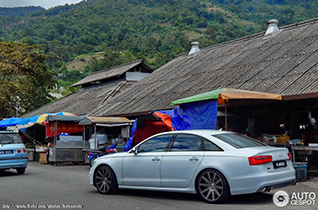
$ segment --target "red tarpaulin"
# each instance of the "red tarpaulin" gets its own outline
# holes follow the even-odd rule
[[[144,123],[144,127],[137,130],[136,131],[134,134],[134,144],[137,144],[143,140],[155,134],[167,131],[169,131],[169,129],[166,124],[161,121],[145,121]]]
[[[55,136],[59,136],[62,133],[71,133],[82,132],[83,130],[83,125],[74,124],[70,123],[66,123],[58,122],[59,123],[52,122],[48,122],[50,123],[46,124],[46,136],[47,138]]]

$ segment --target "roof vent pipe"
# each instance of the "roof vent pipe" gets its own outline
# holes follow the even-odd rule
[[[267,37],[273,36],[277,34],[279,31],[280,33],[280,31],[277,25],[278,25],[278,20],[274,19],[269,19],[271,20],[267,21],[267,25],[268,25],[267,31],[266,31],[264,36]]]
[[[199,42],[195,41],[197,42],[192,42],[191,45],[191,49],[188,55],[190,56],[195,55],[200,52],[199,46]]]

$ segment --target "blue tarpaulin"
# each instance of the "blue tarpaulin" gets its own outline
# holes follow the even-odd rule
[[[0,127],[14,126],[21,122],[21,121],[25,119],[21,118],[17,118],[14,117],[10,118],[4,119],[0,121]]]
[[[179,130],[202,129],[215,129],[216,127],[217,115],[218,101],[213,99],[214,100],[207,100],[188,103],[181,104],[173,109],[174,110],[155,111],[152,113],[153,119],[158,118],[163,121],[164,124],[171,130]],[[147,131],[144,126],[141,128],[136,125],[141,124],[140,120],[136,119],[136,120],[131,131],[131,135],[127,142],[125,146],[124,151],[128,151],[131,147],[134,142],[134,137],[139,138],[139,140],[141,135],[140,132],[136,132],[138,128],[139,129],[145,129],[144,133],[145,132],[149,132],[148,136],[152,133],[148,130],[155,130],[149,127]],[[148,116],[147,120],[151,121]],[[134,135],[137,133],[138,136]],[[156,124],[151,124],[154,126]]]
[[[182,104],[181,104],[172,110],[160,111],[159,112],[171,116],[171,125],[175,130],[179,130],[202,129],[216,129],[217,112],[218,104],[217,100],[207,100]]]
[[[130,137],[127,141],[124,148],[124,151],[129,151],[131,147],[133,141],[133,137],[135,132],[137,129],[137,120],[139,119],[136,119],[133,125],[131,132]]]

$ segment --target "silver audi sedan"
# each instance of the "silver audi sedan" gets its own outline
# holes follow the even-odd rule
[[[111,154],[96,159],[89,173],[89,183],[97,188],[100,193],[105,194],[115,193],[119,189],[128,189],[151,190],[173,192],[196,193],[205,201],[211,203],[222,203],[232,195],[255,193],[261,191],[270,191],[270,189],[287,186],[295,182],[295,171],[293,167],[290,154],[286,148],[281,147],[272,147],[252,138],[237,133],[224,131],[210,130],[185,130],[183,131],[174,131],[157,134],[150,137],[140,143],[127,152]]]

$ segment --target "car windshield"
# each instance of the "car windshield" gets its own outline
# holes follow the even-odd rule
[[[0,133],[0,144],[13,144],[22,143],[21,139],[19,135],[14,133]]]
[[[241,134],[233,133],[228,133],[226,134],[222,134],[212,135],[215,137],[238,149],[241,148],[254,147],[265,146],[269,146],[257,140],[247,136]]]

